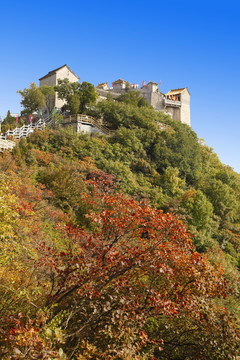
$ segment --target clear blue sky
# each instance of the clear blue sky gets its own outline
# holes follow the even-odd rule
[[[96,84],[106,81],[110,83],[120,77],[133,83],[152,80],[158,82],[162,81],[161,91],[166,92],[172,88],[188,86],[191,96],[191,120],[193,130],[213,148],[223,162],[240,172],[240,118],[239,113],[240,96],[239,92],[240,84],[240,24],[239,19],[240,5],[238,1],[173,0],[169,1],[154,0],[150,1],[122,0],[117,1],[73,0],[66,1],[44,0],[37,1],[1,1],[0,24],[0,115],[5,116],[8,109],[12,112],[20,112],[20,95],[15,92],[29,86],[30,82],[36,82],[49,71],[66,64],[82,79]]]

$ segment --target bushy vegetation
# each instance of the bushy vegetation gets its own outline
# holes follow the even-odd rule
[[[22,118],[19,118],[17,123],[16,118],[16,117],[11,116],[11,115],[10,111],[8,111],[6,116],[4,120],[2,121],[1,126],[1,133],[4,134],[7,130],[11,130],[17,127],[20,127],[24,125],[24,122]]]
[[[75,134],[62,128],[39,131],[20,141],[12,155],[6,153],[1,157],[0,209],[1,251],[1,311],[0,353],[2,359],[137,359],[190,360],[205,359],[236,359],[239,354],[239,322],[240,212],[240,175],[221,163],[212,149],[202,143],[189,126],[174,121],[140,102],[137,94],[121,98],[117,103],[110,99],[84,109],[91,115],[101,119],[115,133],[110,137]]]

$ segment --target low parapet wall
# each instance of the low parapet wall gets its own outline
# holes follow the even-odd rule
[[[74,115],[70,115],[64,118],[63,121],[62,125],[65,127],[70,126],[78,132],[78,133],[83,132],[90,134],[98,133],[106,135],[112,135],[113,131],[109,130],[106,126],[103,125],[102,119],[96,119],[91,116],[81,114],[78,114]]]
[[[4,151],[5,150],[11,150],[15,147],[16,143],[13,141],[4,139],[0,139],[0,152]]]

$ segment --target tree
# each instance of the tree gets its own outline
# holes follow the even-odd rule
[[[41,186],[37,188],[32,185],[26,171],[22,171],[18,168],[22,174],[17,174],[11,171],[1,175],[0,180],[0,299],[1,303],[0,310],[0,358],[5,360],[25,358],[33,360],[38,358],[44,360],[51,358],[62,360],[61,351],[51,351],[53,338],[58,342],[57,336],[53,333],[51,341],[42,333],[41,328],[45,317],[41,314],[37,315],[35,309],[41,309],[41,289],[37,285],[37,274],[33,267],[33,260],[37,255],[38,242],[41,238],[46,240],[52,234],[44,231],[50,226],[55,214],[51,210],[48,216],[52,220],[48,223],[44,224],[49,207],[44,199],[44,194],[48,196]],[[15,168],[13,157],[10,164]],[[1,164],[1,168],[4,168],[4,160]],[[43,237],[42,231],[46,233]],[[29,319],[30,314],[33,320]]]
[[[82,82],[79,86],[80,98],[80,112],[84,112],[88,106],[92,106],[91,105],[96,103],[98,96],[98,94],[93,84],[90,83],[85,81],[86,82]]]
[[[57,84],[54,88],[57,93],[58,98],[64,100],[65,100],[68,102],[69,97],[74,94],[77,93],[78,93],[78,87],[79,83],[77,82],[68,82],[70,81],[66,78],[64,79],[59,79],[58,82],[58,86]]]
[[[179,169],[179,173],[180,177],[185,178],[187,184],[191,185],[197,181],[201,174],[202,160],[200,152],[200,145],[196,133],[188,126],[179,122],[168,119],[167,123],[176,131],[172,132],[164,131],[155,138],[154,143],[150,149],[150,156],[157,166],[157,170],[161,173],[169,166]]]
[[[87,82],[79,83],[78,82],[70,83],[68,79],[58,80],[58,85],[54,87],[57,92],[60,99],[65,100],[67,104],[66,108],[72,112],[70,113],[76,113],[80,112],[81,113],[85,111],[88,106],[90,106],[96,102],[98,95],[96,90],[93,84]]]
[[[92,221],[92,231],[67,224],[61,230],[70,241],[61,252],[54,247],[49,254],[49,247],[42,244],[41,249],[42,255],[36,266],[45,274],[53,270],[51,292],[46,305],[52,309],[49,324],[59,321],[59,326],[65,329],[67,342],[64,348],[67,353],[82,357],[86,348],[91,352],[87,358],[110,359],[125,359],[126,352],[130,358],[148,359],[179,359],[187,356],[191,359],[206,359],[213,355],[220,359],[231,359],[237,352],[239,338],[234,327],[234,321],[226,311],[218,308],[214,304],[214,298],[227,295],[228,290],[220,267],[215,268],[207,261],[206,257],[195,252],[186,228],[172,214],[165,214],[143,203],[139,203],[120,193],[113,193],[106,178],[96,187],[92,188],[91,195],[83,195],[82,201],[86,202],[90,207],[87,217]],[[90,180],[89,185],[94,183]]]
[[[17,93],[19,93],[22,97],[21,104],[24,108],[23,114],[31,114],[36,111],[42,108],[46,105],[46,101],[45,97],[43,93],[37,85],[33,82],[32,81],[29,88],[25,88],[24,90],[18,90]]]
[[[181,204],[186,210],[188,214],[191,218],[189,221],[189,223],[195,226],[196,226],[197,230],[205,231],[209,229],[211,225],[212,221],[213,213],[213,207],[210,201],[208,201],[207,197],[203,194],[201,190],[188,190],[184,195],[182,198],[182,202]]]
[[[55,100],[55,92],[54,87],[45,85],[43,86],[41,86],[40,89],[43,94],[45,98],[45,106],[47,109],[48,113],[52,112],[53,108],[54,108]]]
[[[177,196],[183,193],[183,189],[185,185],[185,181],[179,177],[179,172],[178,168],[174,168],[170,166],[171,167],[167,167],[162,177],[162,186],[168,195],[169,194]]]
[[[19,118],[18,119],[18,123],[16,123],[16,117],[11,116],[10,112],[8,109],[7,115],[1,124],[1,129],[3,133],[10,129],[10,130],[15,128],[16,127],[20,127],[25,124],[21,117]]]
[[[209,184],[206,188],[205,191],[211,202],[213,206],[215,214],[221,217],[222,221],[227,221],[236,219],[239,209],[239,205],[236,198],[236,195],[231,187],[220,180],[216,179],[209,180]]]
[[[78,93],[74,93],[74,94],[68,96],[68,108],[72,114],[76,114],[79,113],[80,101],[80,97]]]
[[[139,107],[143,107],[143,106],[147,107],[151,107],[151,106],[147,100],[142,96],[140,91],[135,91],[131,90],[126,93],[119,96],[116,100],[119,102],[123,102],[127,104],[131,104]]]
[[[102,173],[95,167],[104,161],[111,171],[114,165],[116,174],[123,172],[123,181],[129,186],[134,175],[126,164],[132,163],[136,156],[145,160],[144,145],[148,150],[158,135],[150,121],[148,129],[122,128],[109,142],[102,137],[90,138],[85,135],[77,136],[66,131],[54,130],[36,132],[29,138],[21,140],[14,156],[7,154],[0,157],[1,170],[5,171],[0,184],[0,231],[3,235],[0,244],[0,300],[0,357],[4,359],[20,357],[27,353],[28,358],[45,354],[47,358],[57,358],[51,351],[61,354],[61,358],[118,360],[134,359],[145,360],[162,359],[218,360],[233,359],[238,355],[239,339],[239,327],[232,313],[237,313],[237,297],[234,299],[225,279],[233,279],[232,270],[225,262],[226,276],[216,261],[222,264],[225,256],[220,257],[217,246],[212,249],[211,264],[207,259],[208,253],[204,255],[196,252],[187,229],[173,214],[163,212],[150,206],[146,199],[138,202],[131,197],[115,190],[115,179],[110,175]],[[212,208],[208,198],[199,191],[192,188],[182,196],[182,202],[191,220],[192,228],[202,231],[211,225]],[[168,194],[178,194],[178,201],[185,186],[179,176],[176,168],[167,168],[166,176],[158,174],[156,184],[163,184]],[[121,110],[124,106],[133,111],[135,121],[140,121],[139,108],[117,103]],[[228,234],[232,244],[240,241],[237,228]],[[235,268],[233,285],[237,288],[238,274]],[[86,158],[91,154],[96,160],[96,166]],[[229,183],[231,179],[227,178],[221,173],[221,180]],[[22,169],[17,167],[18,159],[25,165]],[[225,187],[220,191],[214,190],[214,197],[224,191]],[[37,186],[39,182],[45,184],[49,191],[42,185]],[[124,188],[121,181],[116,185]],[[233,249],[228,248],[228,252],[233,254]],[[33,143],[40,150],[34,149]],[[85,176],[90,181],[84,182]]]

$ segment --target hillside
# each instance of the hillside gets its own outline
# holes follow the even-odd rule
[[[2,359],[170,359],[236,359],[239,354],[239,326],[240,308],[239,304],[240,232],[240,176],[229,167],[221,163],[214,151],[201,141],[189,126],[177,122],[147,106],[108,99],[85,111],[97,118],[102,117],[104,122],[114,133],[112,137],[80,135],[58,127],[36,132],[26,139],[22,139],[11,154],[6,152],[0,157],[1,175],[1,213],[1,310],[0,353]]]

